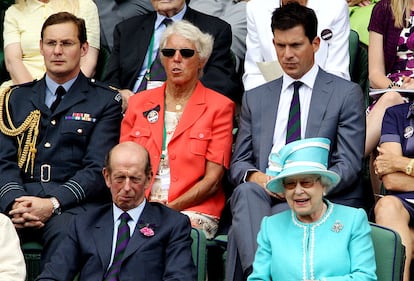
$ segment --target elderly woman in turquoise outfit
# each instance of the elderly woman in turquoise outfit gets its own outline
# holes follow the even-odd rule
[[[259,280],[285,281],[312,280],[356,280],[360,281],[377,280],[374,250],[370,232],[370,227],[364,210],[331,203],[322,196],[339,182],[340,178],[338,174],[327,170],[327,165],[330,141],[325,138],[310,138],[289,143],[277,153],[272,153],[269,158],[269,167],[266,173],[272,176],[266,187],[274,193],[284,193],[290,209],[263,219],[257,239],[258,247],[253,265],[253,273],[248,277],[248,281]]]

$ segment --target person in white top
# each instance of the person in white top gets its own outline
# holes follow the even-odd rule
[[[343,0],[331,0],[327,1],[313,0],[251,0],[246,4],[247,28],[245,65],[245,71],[243,77],[243,82],[245,90],[254,88],[267,82],[259,68],[256,62],[272,62],[277,61],[276,52],[273,43],[273,34],[270,26],[272,13],[275,9],[288,2],[298,2],[314,10],[318,20],[318,35],[321,39],[320,47],[315,56],[315,61],[321,68],[330,73],[340,76],[349,80],[349,37],[350,27],[347,2]]]
[[[26,268],[24,258],[22,251],[20,247],[20,243],[19,238],[13,225],[11,221],[6,215],[0,214],[0,250],[0,280],[15,281],[24,281],[26,277]]]
[[[97,62],[100,45],[100,35],[98,10],[95,4],[92,0],[16,0],[16,3],[10,6],[5,12],[3,37],[4,39],[4,56],[6,68],[10,75],[11,80],[6,81],[1,85],[1,89],[14,85],[30,82],[36,79],[40,79],[44,76],[46,69],[42,54],[40,53],[39,44],[42,26],[44,22],[50,15],[64,11],[69,12],[85,20],[87,31],[87,38],[90,47],[88,53],[82,57],[81,64],[82,72],[88,77],[93,77]]]

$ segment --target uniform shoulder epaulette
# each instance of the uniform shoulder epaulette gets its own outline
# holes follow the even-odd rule
[[[11,89],[13,89],[21,87],[28,87],[32,86],[38,82],[38,81],[36,78],[35,80],[19,84],[15,84],[10,86]]]
[[[93,78],[88,79],[88,80],[90,84],[104,89],[109,91],[115,94],[114,98],[118,103],[122,100],[122,96],[121,95],[117,89],[106,84]]]
[[[89,78],[88,80],[91,85],[105,89],[111,91],[115,93],[117,93],[117,91],[115,91],[105,83],[95,79],[96,78]]]

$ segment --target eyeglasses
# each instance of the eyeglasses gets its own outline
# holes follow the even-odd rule
[[[288,179],[285,181],[283,183],[284,188],[287,189],[291,190],[295,188],[296,188],[297,184],[299,183],[301,187],[306,188],[310,188],[314,186],[315,182],[319,181],[320,179],[320,177],[313,178],[309,177],[305,178],[299,179]]]
[[[69,48],[77,44],[77,42],[75,42],[68,40],[60,41],[60,42],[52,40],[47,41],[43,42],[44,45],[50,48],[54,48],[58,45],[62,48]]]
[[[179,51],[182,57],[185,58],[190,58],[195,55],[195,50],[191,49],[184,48],[182,49],[164,48],[160,50],[164,57],[172,57],[175,55],[176,51]]]

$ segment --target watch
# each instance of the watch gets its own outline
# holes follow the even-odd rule
[[[50,197],[52,198],[49,198],[53,206],[52,216],[53,215],[60,215],[62,213],[61,210],[60,204],[58,200],[54,197]]]
[[[413,170],[414,163],[414,159],[411,159],[409,163],[406,167],[405,172],[407,175],[411,176],[411,174]]]

